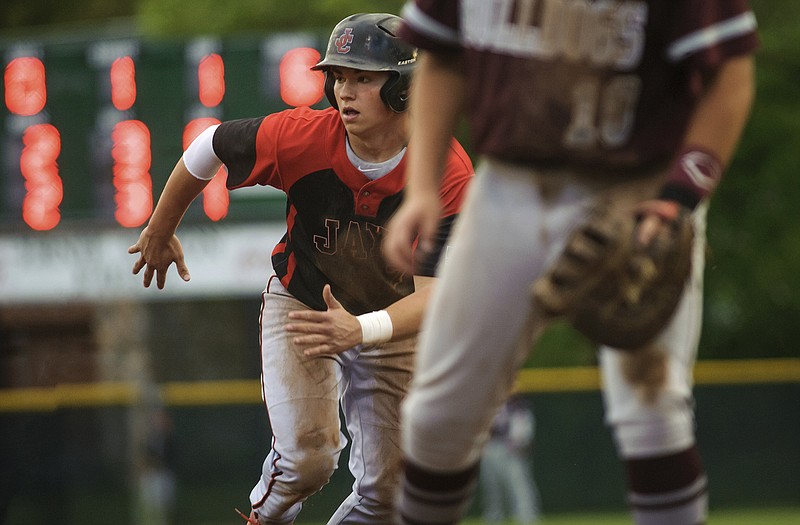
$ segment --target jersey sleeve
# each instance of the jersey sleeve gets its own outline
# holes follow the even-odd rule
[[[731,57],[752,53],[759,46],[756,19],[746,0],[694,0],[686,3],[683,11],[676,16],[673,32],[668,43],[667,54],[668,59],[673,62],[686,61],[696,67],[704,69],[713,69]]]
[[[408,1],[402,11],[403,24],[400,29],[399,36],[417,47],[439,53],[449,53],[458,52],[461,48],[458,25],[459,0],[446,0],[442,1],[428,0]]]
[[[446,255],[447,247],[451,232],[465,199],[470,181],[474,175],[474,169],[470,158],[459,143],[453,138],[450,147],[450,152],[442,181],[440,193],[440,200],[442,207],[442,214],[434,242],[434,248],[420,264],[416,274],[423,276],[435,276],[439,263]]]
[[[256,185],[269,185],[283,190],[278,167],[278,148],[283,111],[269,116],[228,121],[220,124],[213,138],[214,151],[226,167],[228,175],[226,184],[229,190]]]
[[[255,184],[255,176],[254,172],[258,155],[258,148],[259,130],[265,117],[252,118],[227,121],[220,124],[213,136],[213,143],[214,152],[226,167],[228,174],[226,185],[230,189]]]
[[[228,171],[227,188],[232,189],[256,185],[269,185],[285,192],[299,177],[330,166],[330,151],[335,150],[335,142],[340,138],[335,131],[341,126],[337,111],[331,108],[322,111],[304,107],[299,107],[278,112],[262,117],[229,121],[221,124],[214,135],[213,145],[215,153],[225,165]]]
[[[470,158],[457,139],[451,139],[449,154],[441,184],[440,196],[443,218],[457,214],[462,206],[468,185],[474,175],[474,168]]]

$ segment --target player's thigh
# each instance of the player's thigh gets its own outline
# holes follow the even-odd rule
[[[398,429],[400,425],[400,403],[407,394],[413,373],[417,342],[416,337],[366,348],[359,352],[345,355],[343,376],[347,386],[342,395],[342,403],[345,413],[353,423],[368,426],[377,426]],[[351,361],[347,361],[351,354],[357,356]]]
[[[456,224],[447,258],[441,268],[438,281],[422,328],[413,388],[404,407],[404,437],[408,453],[420,463],[433,465],[442,470],[456,470],[474,463],[478,458],[476,436],[483,437],[496,409],[510,390],[518,367],[532,348],[532,334],[537,330],[528,288],[544,269],[548,254],[546,216],[541,201],[540,189],[530,174],[510,168],[497,173],[483,164],[473,184],[468,201]]]
[[[304,355],[302,349],[294,344],[284,328],[288,312],[306,308],[303,304],[290,296],[275,292],[274,287],[272,292],[264,294],[261,319],[262,395],[267,408],[275,437],[283,440],[285,446],[309,433],[324,435],[333,440],[339,431],[338,393],[342,373],[338,361],[332,357],[309,357]]]
[[[540,243],[545,222],[544,215],[536,204],[539,198],[537,189],[528,176],[511,174],[499,176],[482,164],[466,204],[454,229],[447,256],[442,265],[420,338],[420,354],[415,377],[426,377],[430,371],[447,365],[447,381],[479,379],[470,377],[482,367],[487,383],[495,380],[490,376],[495,368],[504,368],[515,359],[517,338],[530,316],[531,308],[528,289],[535,277],[544,267],[545,257]],[[458,360],[443,358],[444,354],[458,354]]]

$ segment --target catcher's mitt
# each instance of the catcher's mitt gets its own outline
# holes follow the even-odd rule
[[[684,210],[646,247],[641,247],[633,237],[637,220],[632,212],[614,212],[607,203],[592,209],[585,223],[577,228],[569,237],[563,252],[547,272],[532,285],[532,294],[536,306],[546,316],[567,318],[576,329],[595,342],[625,350],[641,348],[655,337],[666,325],[674,313],[691,270],[691,257],[694,232],[690,215]]]

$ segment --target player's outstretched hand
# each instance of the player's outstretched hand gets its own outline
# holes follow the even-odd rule
[[[137,242],[128,249],[128,253],[133,254],[140,253],[139,259],[133,264],[132,273],[136,275],[145,268],[143,282],[145,288],[149,287],[155,274],[158,289],[164,289],[167,271],[174,262],[178,273],[184,281],[190,281],[190,274],[184,260],[184,255],[180,241],[176,235],[167,236],[160,236],[154,235],[147,226],[142,232]]]
[[[361,326],[356,317],[349,313],[333,295],[330,286],[326,284],[323,289],[323,298],[327,306],[327,311],[304,310],[289,312],[290,322],[284,327],[290,334],[296,334],[293,338],[293,342],[303,348],[305,356],[330,355],[340,353],[362,342]]]

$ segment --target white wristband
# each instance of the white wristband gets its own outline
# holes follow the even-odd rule
[[[361,323],[362,333],[362,344],[367,345],[371,345],[386,342],[391,340],[393,333],[393,327],[391,318],[386,310],[379,310],[360,315],[355,318]]]

